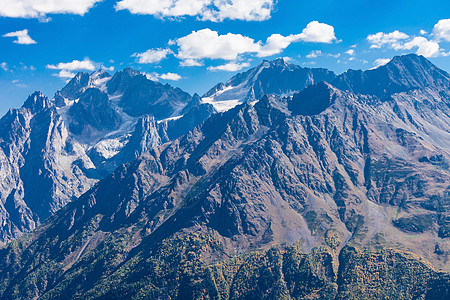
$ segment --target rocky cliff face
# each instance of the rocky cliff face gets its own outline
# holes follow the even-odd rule
[[[0,245],[35,227],[64,205],[78,197],[100,179],[104,178],[119,165],[134,159],[147,150],[191,129],[215,112],[196,98],[193,104],[189,105],[191,98],[188,94],[178,89],[148,80],[138,72],[130,69],[126,69],[111,76],[102,69],[91,74],[78,73],[52,100],[37,92],[28,98],[22,108],[9,111],[0,121],[0,154],[1,158],[0,175],[3,179],[0,186]]]
[[[342,90],[332,84],[324,83],[313,85],[289,98],[267,96],[255,103],[244,103],[222,113],[215,114],[178,139],[153,148],[137,159],[120,167],[79,198],[56,213],[44,226],[18,239],[0,251],[0,294],[7,299],[40,297],[51,299],[70,296],[78,298],[248,298],[296,298],[319,297],[332,299],[399,298],[447,299],[449,295],[449,219],[450,99],[448,74],[440,70],[441,79],[397,93],[387,92],[380,96],[373,92],[366,95]],[[143,120],[134,135],[156,131]],[[434,78],[437,68],[415,68]],[[417,57],[401,57],[395,61],[423,60]],[[395,65],[400,70],[407,66]],[[407,79],[396,78],[397,83]],[[413,77],[421,77],[411,71]]]
[[[2,176],[1,194],[2,226],[0,231],[2,243],[25,231],[35,228],[40,219],[44,219],[63,206],[69,201],[74,199],[93,184],[92,180],[83,175],[82,168],[89,168],[89,159],[79,147],[73,147],[73,142],[63,120],[50,100],[39,93],[33,93],[19,110],[11,110],[0,120],[1,136],[1,159],[2,163],[0,172]]]

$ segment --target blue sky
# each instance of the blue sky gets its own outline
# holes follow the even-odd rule
[[[109,69],[111,74],[128,66],[143,72],[150,78],[179,87],[189,92],[202,94],[217,83],[228,79],[238,71],[243,71],[258,64],[261,60],[285,57],[293,63],[307,67],[324,67],[340,73],[348,69],[370,69],[396,55],[407,53],[421,53],[446,71],[450,71],[450,1],[367,1],[357,0],[341,1],[319,0],[313,1],[277,0],[77,0],[47,1],[43,0],[0,0],[0,114],[5,113],[9,107],[20,107],[28,95],[37,89],[50,97],[77,71],[91,72],[100,67]]]

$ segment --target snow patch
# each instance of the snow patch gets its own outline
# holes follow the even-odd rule
[[[172,117],[161,120],[158,120],[157,122],[158,124],[171,121],[174,121],[182,118],[185,115],[179,115],[181,116]]]
[[[106,159],[112,158],[113,157],[118,154],[123,147],[127,144],[128,140],[129,139],[125,139],[115,138],[113,139],[106,139],[101,141],[94,146],[94,149],[102,156]]]

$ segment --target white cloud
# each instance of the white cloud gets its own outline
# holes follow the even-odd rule
[[[46,68],[54,70],[60,70],[59,72],[52,75],[64,79],[68,79],[73,78],[76,74],[72,71],[79,71],[83,70],[88,71],[93,71],[101,68],[110,71],[114,71],[114,66],[109,67],[105,67],[102,63],[98,63],[94,62],[87,58],[81,61],[77,60],[73,60],[73,61],[65,63],[59,63],[55,65],[49,65],[51,64],[46,65]]]
[[[195,59],[185,59],[181,61],[180,62],[180,66],[185,67],[199,66],[203,66],[204,64],[201,62]]]
[[[307,26],[302,32],[302,33],[296,36],[299,39],[306,42],[323,43],[331,43],[336,39],[334,30],[333,26],[315,21],[311,21]]]
[[[190,16],[194,16],[199,14],[205,9],[207,5],[211,4],[211,0],[123,0],[116,3],[115,10],[129,10],[132,14],[153,15],[159,17],[171,17]]]
[[[236,60],[239,55],[246,53],[257,53],[260,49],[260,45],[250,38],[241,35],[229,33],[225,35],[219,35],[218,32],[207,29],[202,29],[204,30],[195,31],[190,34],[175,41],[179,48],[177,57],[182,60],[199,60],[207,58],[213,59]]]
[[[59,73],[55,74],[52,75],[63,79],[69,79],[73,78],[76,74],[72,72],[65,70],[61,70]]]
[[[268,19],[271,17],[271,13],[274,7],[274,0],[227,0],[229,1],[221,0],[209,1],[216,6],[216,9],[206,10],[201,18],[206,20],[217,21],[223,21],[224,19],[254,21],[263,21]]]
[[[186,36],[169,42],[169,45],[176,45],[178,48],[177,58],[181,60],[181,66],[197,66],[202,65],[201,59],[220,59],[232,61],[236,61],[241,56],[245,54],[253,54],[259,57],[266,57],[279,54],[292,43],[302,41],[306,42],[325,43],[330,43],[336,39],[333,27],[329,25],[312,21],[307,26],[301,34],[293,34],[288,36],[284,36],[280,34],[273,34],[266,39],[265,44],[261,41],[256,41],[249,37],[238,34],[229,33],[224,35],[219,35],[219,33],[208,28],[193,32]]]
[[[252,21],[263,21],[269,19],[274,8],[275,2],[274,0],[183,0],[123,0],[118,2],[115,6],[116,10],[127,10],[134,14],[142,14],[153,15],[160,18],[169,17],[196,16],[201,20],[205,20],[219,22],[226,19]]]
[[[133,57],[137,57],[138,59],[138,63],[143,64],[147,64],[158,63],[164,59],[170,54],[173,52],[169,49],[163,49],[157,48],[159,49],[150,49],[142,53],[136,53],[131,56]]]
[[[323,55],[322,51],[320,50],[315,50],[311,51],[308,55],[305,56],[308,58],[316,58]]]
[[[414,48],[418,48],[417,49],[416,53],[419,55],[423,55],[425,57],[435,57],[440,55],[441,54],[439,46],[440,45],[436,42],[427,40],[425,37],[415,37],[413,40],[402,45],[401,49],[410,50]]]
[[[178,74],[174,73],[170,73],[170,72],[168,73],[159,75],[159,79],[160,78],[164,80],[165,80],[177,81],[183,78]]]
[[[391,59],[387,58],[379,58],[375,60],[373,64],[374,66],[373,70],[374,69],[375,69],[381,66],[385,65],[391,61]]]
[[[354,49],[350,49],[345,52],[345,53],[351,56],[355,55],[355,50]]]
[[[389,45],[393,48],[397,50],[397,46],[404,40],[409,38],[410,37],[406,34],[397,30],[393,31],[395,32],[387,33],[379,32],[375,34],[369,35],[367,38],[368,42],[371,44],[370,48],[376,48],[378,49],[382,47],[382,46]]]
[[[421,30],[419,31],[420,35],[426,35],[428,32],[424,30]]]
[[[436,23],[433,29],[433,34],[438,41],[441,40],[450,41],[450,19],[441,19],[443,20],[439,20],[437,24]]]
[[[0,68],[4,70],[4,71],[8,71],[9,70],[8,65],[6,62],[2,62],[1,64],[0,62]]]
[[[143,75],[145,75],[148,80],[157,81],[159,81],[159,77],[157,76],[160,75],[155,72],[151,73],[145,73],[144,71]]]
[[[213,67],[213,66],[208,67],[208,70],[211,71],[220,71],[235,72],[243,69],[244,68],[248,67],[251,65],[248,63],[239,63],[231,62],[226,64]]]
[[[396,31],[389,33],[385,33],[381,32],[368,36],[367,39],[371,44],[371,48],[380,48],[383,46],[387,46],[395,50],[408,50],[417,49],[415,54],[422,55],[428,57],[444,56],[449,55],[441,50],[438,41],[431,41],[426,38],[422,36],[415,37],[413,38],[404,33],[400,32],[396,30]],[[436,33],[433,34],[437,35]]]
[[[56,65],[49,65],[45,66],[49,69],[62,70],[67,70],[71,71],[78,70],[85,70],[94,71],[96,68],[95,63],[90,60],[86,58],[82,61],[76,60],[71,61],[73,62],[63,63],[59,63]]]
[[[154,81],[159,81],[159,79],[174,81],[177,81],[183,78],[178,74],[169,72],[165,74],[161,74],[154,72],[151,73],[143,73],[147,78],[148,79]]]
[[[98,2],[103,1],[101,0],[50,0],[0,0],[0,16],[19,18],[42,18],[47,14],[59,14],[66,13],[83,15]]]
[[[21,44],[27,44],[25,45],[32,44],[36,44],[36,40],[35,42],[28,34],[28,30],[26,29],[23,30],[9,33],[3,35],[3,37],[14,37],[18,38],[14,41],[14,43]],[[0,0],[0,2],[3,1],[1,0]]]
[[[325,53],[320,50],[312,50],[308,55],[307,53],[306,58],[316,58],[322,56],[326,56],[331,57],[338,58],[342,55],[339,53],[335,54],[329,53]]]
[[[269,37],[268,37],[265,44],[261,46],[257,52],[257,56],[260,57],[265,57],[272,56],[278,54],[279,54],[293,42],[294,42],[298,41],[298,37],[294,35],[286,36],[286,37],[279,34],[273,34]],[[260,42],[257,44],[261,44]]]

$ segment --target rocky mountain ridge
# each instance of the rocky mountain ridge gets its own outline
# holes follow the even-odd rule
[[[80,195],[97,181],[110,173],[118,166],[137,157],[149,148],[174,139],[186,133],[218,110],[227,109],[243,101],[253,101],[258,97],[268,93],[276,93],[287,95],[314,82],[331,78],[331,72],[323,69],[307,69],[288,64],[281,60],[270,62],[264,61],[261,65],[243,75],[238,75],[229,81],[238,85],[248,94],[247,87],[243,87],[240,78],[256,82],[253,77],[259,76],[257,82],[263,82],[256,94],[254,86],[248,97],[240,99],[230,107],[229,101],[222,101],[226,107],[218,107],[216,102],[210,104],[206,97],[200,98],[197,94],[192,97],[181,90],[149,80],[139,72],[128,68],[116,73],[112,76],[102,69],[91,74],[80,72],[62,89],[56,93],[53,99],[48,99],[39,93],[30,96],[22,108],[14,111],[20,119],[27,120],[20,126],[12,127],[7,116],[3,120],[5,130],[11,130],[7,135],[18,135],[22,145],[11,145],[16,151],[9,158],[4,160],[6,164],[0,170],[9,180],[1,192],[1,215],[4,225],[0,230],[0,243],[6,242],[33,228],[55,211]],[[27,176],[41,176],[44,170],[48,170],[47,183],[40,188],[54,191],[41,193],[38,187],[28,192],[19,187],[26,181],[12,156],[23,156],[23,152],[29,152],[27,144],[32,136],[38,139],[46,139],[45,145],[41,143],[42,149],[34,148],[37,154],[24,157],[35,160],[34,156],[41,157],[40,151],[46,152],[45,158],[39,158],[43,163],[33,171],[27,172]],[[42,123],[52,126],[55,122],[59,124],[57,128],[44,128],[32,119],[38,120],[38,115],[45,115],[44,111],[52,111],[50,121],[46,120]],[[34,205],[27,201],[40,202],[48,211],[37,214],[30,207]],[[135,126],[143,122],[152,123],[145,126],[154,130],[138,132]],[[32,135],[31,132],[46,135],[50,138]],[[281,74],[281,80],[273,81],[276,74]],[[38,193],[28,199],[25,193]],[[8,196],[11,204],[6,208],[5,204]],[[11,191],[22,190],[13,197]],[[5,144],[16,141],[4,141],[6,150],[9,146]],[[284,75],[287,68],[291,72]],[[40,100],[34,104],[35,98]]]
[[[4,243],[35,227],[64,205],[78,197],[95,183],[110,173],[119,165],[134,159],[149,148],[158,145],[186,132],[215,112],[210,105],[200,103],[196,97],[191,105],[192,96],[178,89],[147,80],[145,76],[136,71],[126,69],[112,76],[103,70],[99,70],[91,74],[79,73],[61,90],[56,93],[52,100],[37,92],[30,96],[21,108],[11,110],[1,119],[0,154],[2,163],[0,173],[3,179],[0,194],[0,243]],[[135,124],[149,123],[144,131],[139,131]],[[138,108],[140,102],[146,107]],[[149,126],[156,129],[148,132]]]
[[[264,96],[258,101],[245,102],[223,112],[212,115],[186,134],[156,147],[145,138],[134,140],[145,152],[136,159],[119,167],[76,200],[65,206],[34,232],[24,235],[0,250],[0,294],[4,299],[27,298],[55,299],[64,297],[108,299],[209,298],[219,299],[272,298],[293,298],[364,299],[400,297],[410,299],[448,299],[450,279],[448,266],[450,221],[450,105],[449,74],[425,63],[420,67],[406,68],[423,59],[417,56],[403,56],[389,64],[372,80],[402,88],[400,92],[368,88],[359,81],[351,83],[352,90],[343,90],[332,83],[321,82],[308,87],[290,97]],[[142,136],[158,130],[147,117],[135,129],[136,136]],[[408,69],[407,78],[386,78],[395,64],[395,69]],[[422,78],[419,86],[409,79]],[[369,78],[371,73],[363,73],[362,78]],[[426,83],[423,78],[433,78]]]
[[[223,111],[247,101],[259,100],[264,94],[273,94],[283,96],[290,96],[310,85],[325,81],[342,90],[364,95],[373,95],[383,100],[393,94],[421,88],[431,87],[448,88],[449,74],[438,68],[425,58],[414,54],[394,57],[388,64],[369,70],[350,70],[338,75],[331,71],[320,68],[304,68],[291,64],[280,58],[271,62],[263,61],[256,67],[246,72],[237,74],[226,83],[220,83],[214,87],[203,96],[203,101],[214,105],[218,111]]]

